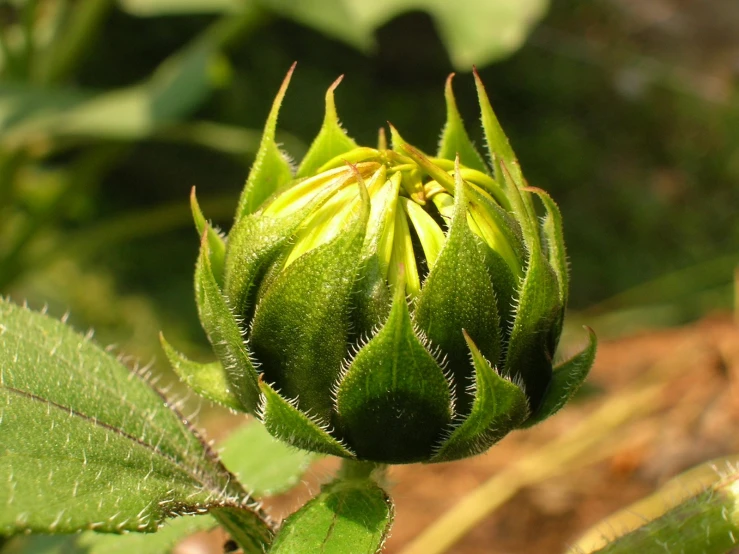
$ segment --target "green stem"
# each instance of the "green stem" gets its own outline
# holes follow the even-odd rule
[[[274,536],[274,531],[265,522],[258,513],[250,510],[242,510],[235,508],[214,508],[210,513],[225,529],[242,550],[244,554],[263,554],[271,543]]]
[[[339,479],[351,480],[372,479],[379,483],[384,480],[387,469],[387,465],[378,463],[363,461],[359,461],[347,459],[343,459],[338,475]]]

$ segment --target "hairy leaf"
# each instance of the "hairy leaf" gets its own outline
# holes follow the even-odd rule
[[[292,179],[292,169],[288,161],[280,150],[275,141],[275,136],[278,114],[293,72],[295,67],[295,62],[289,70],[275,98],[264,129],[259,149],[240,197],[236,214],[236,223],[243,217],[256,211],[269,196]]]
[[[482,352],[493,364],[497,364],[501,349],[500,322],[492,278],[497,280],[492,264],[488,263],[485,244],[472,231],[467,223],[468,199],[460,173],[455,171],[456,191],[454,213],[447,236],[447,240],[437,262],[432,268],[423,286],[414,315],[415,322],[424,332],[433,345],[440,348],[448,360],[450,369],[455,381],[459,402],[458,408],[461,413],[468,413],[472,399],[466,389],[473,371],[469,358],[469,349],[463,334],[463,328],[471,336]]]
[[[396,288],[390,315],[381,329],[358,352],[348,365],[338,384],[336,392],[336,408],[340,428],[347,442],[360,458],[379,458],[396,463],[409,463],[429,459],[431,447],[451,420],[452,404],[450,387],[442,369],[416,333],[409,314],[403,282],[399,282]]]
[[[458,156],[462,165],[484,172],[488,172],[485,164],[470,139],[465,128],[464,123],[458,110],[452,87],[452,79],[455,74],[450,74],[446,82],[445,95],[447,117],[438,148],[437,156],[452,161]]]
[[[302,412],[289,400],[284,398],[267,383],[260,381],[260,386],[263,396],[263,402],[260,408],[260,419],[270,434],[278,439],[291,444],[297,447],[342,457],[353,458],[354,454],[343,444],[330,434],[328,424],[306,414]]]
[[[546,419],[561,409],[580,388],[594,362],[597,346],[597,339],[593,329],[587,328],[589,335],[589,341],[585,348],[553,369],[552,380],[541,405],[524,424],[525,427],[532,426]]]
[[[353,554],[373,554],[380,551],[389,531],[393,518],[393,507],[386,493],[373,482],[369,480],[348,480],[333,482],[325,487],[320,494],[287,519],[281,529],[270,552],[272,554],[284,554],[302,552],[320,552],[324,554],[341,554],[349,552]]]
[[[0,301],[0,507],[0,535],[29,531],[47,533],[69,533],[85,529],[110,532],[155,531],[168,516],[203,512],[218,506],[236,506],[252,516],[253,532],[261,537],[269,534],[267,525],[253,513],[246,510],[247,494],[212,452],[144,380],[98,346],[59,322],[4,301]]]
[[[213,402],[238,411],[243,409],[241,404],[230,388],[227,375],[222,365],[219,361],[207,363],[200,363],[190,360],[176,350],[165,340],[164,336],[160,334],[161,345],[176,375],[195,392]]]
[[[346,350],[346,339],[350,326],[347,315],[350,295],[369,213],[369,197],[363,183],[359,187],[361,199],[354,208],[350,219],[337,237],[303,255],[279,274],[261,299],[253,319],[250,343],[257,358],[263,363],[264,379],[277,387],[286,398],[298,398],[298,407],[305,412],[309,411],[324,421],[330,421],[331,401],[328,391],[335,381]]]
[[[329,88],[326,94],[325,102],[326,106],[324,120],[320,131],[301,163],[296,175],[299,178],[309,176],[325,163],[338,156],[356,148],[357,144],[346,134],[339,122],[334,99],[334,92],[343,78],[339,77]]]
[[[475,455],[486,450],[524,420],[528,414],[528,406],[525,394],[517,385],[500,376],[497,372],[483,356],[471,338],[465,332],[465,339],[469,348],[474,369],[474,400],[469,416],[455,426],[449,436],[441,445],[432,461],[449,461]]]

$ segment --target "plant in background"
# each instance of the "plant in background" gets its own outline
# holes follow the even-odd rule
[[[197,365],[163,344],[176,370],[198,393],[237,410],[255,413],[274,437],[303,449],[381,464],[448,461],[481,453],[513,429],[534,424],[560,409],[584,379],[594,357],[595,339],[579,355],[552,369],[567,298],[567,270],[559,210],[545,191],[528,187],[477,76],[477,89],[493,174],[471,143],[457,111],[449,78],[446,88],[448,117],[435,158],[409,145],[392,126],[390,147],[381,132],[378,148],[360,147],[339,126],[333,96],[338,80],[326,94],[326,115],[320,132],[296,172],[274,143],[277,114],[289,81],[288,75],[274,103],[258,156],[240,200],[233,228],[226,238],[206,223],[193,196],[193,210],[202,241],[195,279],[199,317],[221,364]],[[545,216],[538,218],[533,197],[541,199]]]

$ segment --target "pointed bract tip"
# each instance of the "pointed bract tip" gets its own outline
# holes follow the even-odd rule
[[[383,151],[383,150],[387,150],[387,139],[385,129],[384,127],[380,127],[378,131],[378,150]]]
[[[360,172],[355,164],[348,161],[344,160],[347,165],[351,170],[353,174],[357,181],[359,187],[360,195],[363,201],[370,202],[369,194],[367,189],[366,184]]]
[[[275,104],[280,105],[281,101],[284,96],[288,86],[290,82],[296,66],[297,65],[297,61],[291,65],[286,74],[282,82],[277,95],[275,99]]]
[[[476,87],[480,101],[483,97],[488,104],[489,102],[488,96],[483,82],[477,69],[473,65],[473,75],[475,82]]]
[[[191,190],[190,199],[190,206],[197,233],[201,234],[207,231],[208,224],[204,216],[197,200],[195,187],[193,186]]]
[[[336,89],[341,82],[344,76],[340,75],[328,88],[325,96],[325,102],[326,106],[325,113],[325,120],[338,123],[337,118],[337,112],[334,97],[334,93]]]
[[[457,113],[458,109],[456,105],[456,100],[454,95],[452,83],[455,73],[450,73],[446,80],[444,94],[447,105],[448,112]]]
[[[387,123],[390,130],[391,140],[391,147],[396,151],[400,148],[404,148],[409,145],[402,137],[395,126],[389,121]]]
[[[342,81],[344,77],[343,73],[330,85],[326,94],[334,92],[338,86]]]

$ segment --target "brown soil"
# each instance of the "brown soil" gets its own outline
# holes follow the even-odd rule
[[[588,395],[546,422],[530,430],[513,433],[482,456],[450,464],[400,466],[392,468],[389,477],[397,517],[385,552],[395,554],[462,498],[495,475],[516,464],[551,441],[564,436],[610,398],[635,393],[655,384],[659,387],[652,401],[636,409],[631,420],[611,431],[562,469],[561,475],[528,485],[479,523],[447,552],[458,554],[562,553],[582,532],[606,516],[655,491],[664,482],[688,468],[716,457],[739,453],[739,327],[727,317],[713,317],[683,328],[659,331],[602,343],[587,386]],[[336,463],[328,459],[314,466],[298,489],[267,504],[277,519],[296,509],[329,480]],[[222,537],[210,534],[210,544],[219,543]]]

